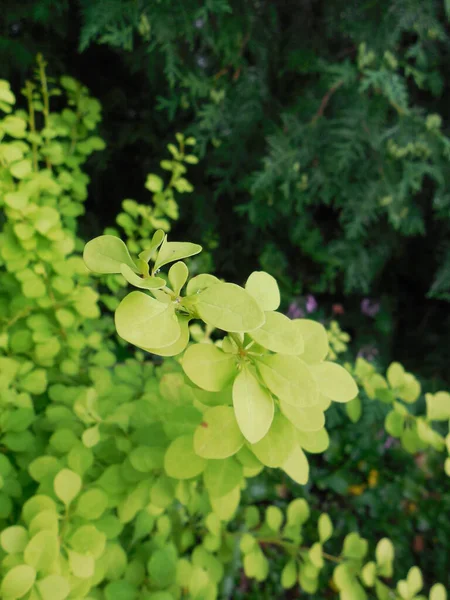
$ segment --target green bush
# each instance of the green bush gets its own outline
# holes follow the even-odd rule
[[[394,362],[385,378],[365,361],[343,366],[329,359],[329,337],[321,324],[305,319],[290,320],[278,311],[280,295],[276,281],[264,271],[252,272],[244,288],[202,272],[191,278],[183,259],[197,255],[202,247],[188,242],[168,242],[159,220],[176,215],[174,192],[190,191],[188,180],[181,181],[183,162],[196,162],[182,151],[188,140],[178,136],[179,148],[172,147],[171,178],[166,186],[154,173],[146,180],[155,205],[151,210],[129,200],[117,222],[131,236],[126,245],[113,231],[88,242],[81,257],[82,243],[76,232],[77,217],[82,214],[88,180],[82,168],[88,154],[104,147],[95,130],[102,115],[99,103],[74,78],[62,77],[58,84],[46,76],[44,62],[38,59],[37,82],[26,84],[28,111],[14,110],[15,98],[7,82],[0,81],[0,107],[5,114],[0,123],[0,196],[2,207],[0,311],[1,324],[0,501],[1,596],[6,600],[122,599],[163,600],[186,597],[198,600],[240,595],[239,573],[269,589],[275,577],[279,590],[296,587],[313,596],[338,592],[341,599],[388,598],[446,600],[445,586],[424,579],[416,566],[393,578],[394,546],[384,532],[377,531],[374,543],[349,530],[334,539],[332,519],[324,510],[311,512],[298,484],[307,484],[310,458],[331,449],[324,414],[332,403],[345,403],[352,422],[364,417],[355,380],[361,385],[360,399],[381,402],[390,408],[385,427],[411,454],[424,449],[450,451],[447,432],[430,426],[435,421],[449,423],[450,397],[445,391],[426,395],[427,416],[419,416],[408,410],[421,396],[418,380]],[[265,505],[251,500],[253,479],[265,473],[285,473],[294,497]],[[49,100],[62,95],[66,102],[59,112],[53,112]],[[107,307],[117,305],[114,322],[122,340],[116,338]],[[128,284],[147,291],[123,293]],[[205,327],[188,327],[191,319],[206,323]],[[335,358],[341,350],[332,332]],[[156,366],[156,355],[169,357]],[[103,274],[93,279],[90,269]],[[132,351],[125,341],[141,348]],[[222,339],[215,329],[226,331]]]

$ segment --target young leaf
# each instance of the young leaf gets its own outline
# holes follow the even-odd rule
[[[308,461],[303,451],[299,445],[295,445],[292,451],[285,462],[283,463],[282,468],[293,480],[299,484],[303,485],[307,483],[309,476],[309,466]]]
[[[193,478],[203,472],[207,464],[206,460],[195,453],[193,445],[193,435],[184,435],[175,439],[168,448],[165,454],[164,461],[164,468],[168,476],[180,480]]]
[[[329,437],[328,433],[326,429],[322,429],[314,432],[307,432],[296,430],[296,436],[298,441],[301,447],[305,450],[310,453],[321,453],[325,451],[329,446]]]
[[[182,315],[178,317],[178,321],[180,328],[180,337],[172,344],[168,346],[161,348],[141,348],[144,350],[153,354],[161,356],[168,357],[176,356],[182,352],[186,347],[189,341],[190,335],[189,328],[189,324],[191,317]]]
[[[197,254],[202,251],[202,247],[197,244],[186,242],[167,242],[165,238],[158,253],[154,267],[154,269],[159,269],[166,264],[180,260]]]
[[[142,251],[139,255],[139,258],[145,262],[148,263],[156,249],[161,245],[166,236],[165,232],[160,229],[155,232],[152,239],[150,246]]]
[[[267,273],[262,271],[254,271],[249,277],[245,285],[246,290],[257,302],[260,307],[263,311],[276,311],[280,304],[280,294],[277,282],[274,277]]]
[[[180,261],[171,266],[169,271],[168,276],[172,289],[177,296],[179,296],[181,290],[185,284],[188,278],[189,272],[188,268],[184,262]]]
[[[215,345],[203,343],[190,346],[185,353],[182,360],[182,367],[188,377],[197,385],[205,390],[213,392],[218,392],[225,388],[233,379],[237,375],[236,358],[232,355],[225,353]]]
[[[2,598],[14,600],[21,598],[23,598],[32,587],[36,578],[36,572],[33,567],[26,565],[17,565],[7,572],[2,582],[0,590]]]
[[[269,429],[272,423],[274,414],[274,403],[272,398],[268,391],[260,385],[256,378],[248,368],[243,368],[235,380],[233,386],[233,404],[236,417],[239,427],[246,439],[252,444],[257,442],[265,436]]]
[[[347,402],[355,398],[358,393],[358,388],[353,378],[348,371],[338,364],[331,362],[324,362],[322,363],[310,366],[310,370],[314,378],[321,393],[327,397],[337,402]]]
[[[322,513],[319,518],[318,523],[318,530],[320,542],[323,544],[330,539],[333,533],[333,525],[329,516],[327,513]]]
[[[301,354],[304,348],[303,339],[294,326],[294,322],[284,315],[276,312],[267,312],[265,316],[265,323],[259,328],[253,331],[249,334],[252,339],[265,348],[269,349],[273,352],[296,355]]]
[[[212,275],[208,274],[201,274],[192,278],[188,283],[186,290],[186,295],[189,296],[194,295],[199,293],[208,287],[217,283],[220,283],[220,280],[216,277]]]
[[[194,447],[196,454],[204,458],[211,459],[224,459],[237,453],[242,447],[244,443],[244,438],[238,426],[233,408],[228,406],[218,406],[208,409],[203,415],[203,421],[197,428],[194,435]]]
[[[245,332],[254,330],[264,324],[265,320],[265,315],[253,297],[248,294],[244,289],[234,284],[228,283],[218,283],[207,288],[198,294],[198,300],[195,306],[200,317],[208,324],[223,330],[231,332]]]
[[[141,292],[134,291],[127,295],[118,306],[115,315],[116,332],[126,341],[142,348],[159,347],[167,347],[176,342],[182,333],[172,304],[162,303]]]
[[[292,321],[294,327],[298,334],[302,336],[304,343],[304,349],[299,353],[304,361],[310,364],[320,362],[325,359],[329,351],[328,335],[324,327],[316,321],[305,319],[296,319]]]
[[[309,407],[317,405],[319,397],[317,386],[307,366],[296,356],[278,354],[259,358],[257,362],[258,369],[265,383],[271,392],[287,403],[297,407]]]
[[[226,495],[242,483],[243,475],[243,470],[241,464],[233,458],[219,460],[209,460],[203,475],[205,486],[211,497],[218,498]]]
[[[102,274],[117,273],[121,273],[121,265],[124,264],[137,273],[138,271],[137,267],[132,259],[124,242],[117,237],[110,235],[104,235],[93,239],[86,244],[83,255],[84,261],[86,265],[91,271]]]
[[[323,411],[319,406],[315,406],[304,408],[297,407],[280,400],[280,408],[283,413],[298,430],[313,432],[322,429],[325,423],[325,416]]]
[[[290,423],[281,413],[277,413],[274,418],[272,425],[265,437],[255,444],[251,445],[251,449],[260,461],[265,465],[272,468],[281,467],[288,459],[292,453],[296,444],[295,436],[293,427]]]
[[[64,504],[69,505],[81,490],[82,482],[81,477],[75,472],[68,469],[62,469],[56,476],[54,480],[54,489],[57,496]]]
[[[143,278],[138,275],[127,265],[123,263],[120,268],[120,271],[124,278],[132,285],[141,289],[146,289],[150,290],[155,289],[159,289],[163,288],[166,284],[165,280],[161,278],[157,277],[147,277]]]

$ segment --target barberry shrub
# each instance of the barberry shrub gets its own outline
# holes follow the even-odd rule
[[[328,335],[321,325],[311,320],[290,320],[280,313],[277,281],[264,272],[252,272],[243,288],[205,273],[191,278],[185,260],[201,252],[198,244],[169,242],[165,230],[155,228],[154,213],[129,204],[124,212],[142,217],[137,229],[125,218],[119,224],[131,235],[126,244],[110,232],[87,243],[81,258],[82,241],[76,235],[77,218],[82,214],[88,179],[82,168],[88,154],[104,145],[95,130],[101,116],[100,106],[78,82],[65,76],[58,84],[47,77],[42,59],[38,62],[37,81],[25,87],[28,111],[14,110],[15,98],[7,82],[0,82],[0,108],[6,115],[0,122],[0,199],[2,211],[0,294],[0,446],[0,595],[5,600],[165,600],[187,598],[206,600],[224,596],[236,570],[243,567],[246,577],[263,583],[269,574],[271,549],[278,548],[284,561],[279,583],[286,589],[298,586],[314,596],[328,580],[342,599],[384,598],[424,599],[421,570],[414,566],[397,584],[393,583],[394,546],[382,533],[374,550],[355,532],[348,533],[335,556],[326,552],[334,534],[330,516],[322,513],[314,525],[300,486],[308,480],[308,454],[322,453],[329,444],[324,415],[331,402],[354,402],[359,390],[349,369],[329,359]],[[283,470],[294,482],[297,497],[283,507],[246,504],[244,493],[249,480],[268,468]],[[386,395],[411,400],[411,380],[396,367],[389,374]],[[374,374],[360,368],[354,374],[367,390],[384,388]],[[114,323],[122,342],[116,338],[107,306],[112,293],[118,296]],[[429,590],[429,600],[446,600],[445,587],[437,583]],[[430,400],[432,416],[442,418],[446,399]],[[68,105],[59,112],[51,111],[50,98],[64,95]],[[134,347],[126,360],[117,360],[126,342]],[[150,189],[155,195],[163,190],[153,177]],[[139,288],[122,297],[127,284]],[[191,323],[206,324],[202,335]],[[158,367],[154,355],[165,357]]]

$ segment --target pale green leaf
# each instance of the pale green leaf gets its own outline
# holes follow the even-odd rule
[[[189,324],[191,317],[182,315],[178,316],[178,321],[180,328],[180,337],[172,344],[168,346],[161,348],[141,348],[149,352],[160,356],[169,357],[176,356],[184,351],[184,350],[188,344],[190,336],[189,328]]]
[[[329,446],[329,437],[326,429],[320,429],[322,430],[311,432],[301,431],[297,430],[296,437],[298,441],[303,449],[310,453],[321,453],[325,451]]]
[[[211,497],[215,498],[224,496],[231,492],[237,486],[243,481],[243,472],[242,465],[233,458],[228,458],[221,460],[209,460],[203,475],[205,486]]]
[[[322,513],[318,520],[318,530],[320,542],[323,544],[330,539],[333,533],[333,525],[331,519],[327,513]]]
[[[362,570],[361,575],[362,580],[367,587],[373,587],[375,583],[376,573],[376,566],[375,562],[371,561],[364,566]]]
[[[85,492],[79,497],[76,508],[76,514],[85,519],[94,520],[100,518],[109,505],[109,500],[107,495],[102,489],[93,488]]]
[[[314,378],[321,393],[332,400],[338,402],[347,402],[355,398],[358,393],[358,388],[353,378],[348,371],[341,366],[333,362],[324,362],[316,365],[310,365],[310,370]]]
[[[290,422],[281,414],[277,413],[274,418],[271,427],[265,437],[255,444],[251,445],[251,449],[260,461],[265,465],[272,468],[281,467],[288,459],[292,453],[296,443],[294,429]]]
[[[319,406],[315,406],[304,408],[297,407],[280,400],[280,407],[282,412],[291,422],[296,428],[302,431],[308,431],[312,432],[322,429],[325,423],[325,416],[323,411]]]
[[[416,565],[409,570],[407,577],[407,583],[409,591],[410,596],[413,597],[422,589],[423,585],[423,581],[422,574],[420,570]]]
[[[273,352],[297,355],[302,353],[304,347],[303,343],[303,339],[294,326],[294,322],[284,315],[277,312],[268,312],[265,316],[265,323],[259,328],[251,332],[250,335],[258,344]]]
[[[104,235],[93,239],[86,244],[83,255],[84,261],[86,265],[91,271],[102,274],[115,273],[120,273],[122,264],[126,265],[134,271],[139,272],[131,257],[125,244],[122,240],[117,237],[110,235]]]
[[[249,277],[245,285],[246,290],[257,302],[260,307],[263,311],[273,311],[277,310],[280,304],[280,294],[277,282],[273,276],[263,271],[254,271]]]
[[[231,283],[218,283],[205,289],[198,294],[195,306],[199,315],[207,324],[229,332],[245,332],[254,330],[264,324],[265,320],[265,315],[253,297],[251,296],[241,287]]]
[[[138,288],[142,289],[155,290],[163,288],[166,284],[165,280],[159,277],[142,277],[137,274],[126,264],[122,263],[120,267],[120,271],[123,276],[127,281],[129,283]]]
[[[29,538],[27,530],[21,526],[10,526],[3,530],[0,535],[0,542],[3,549],[9,554],[19,553],[24,550],[28,542]]]
[[[180,338],[181,330],[173,305],[160,302],[141,292],[134,291],[127,295],[118,306],[115,315],[115,323],[119,336],[128,342],[142,348],[165,347],[172,345]]]
[[[208,287],[217,283],[220,283],[220,280],[216,277],[212,275],[208,274],[201,274],[192,278],[188,283],[186,290],[186,295],[190,296],[195,295],[199,293]]]
[[[139,255],[139,259],[143,260],[144,262],[148,263],[156,249],[161,245],[166,236],[165,232],[160,229],[156,231],[153,236],[149,247],[143,250]]]
[[[317,405],[319,397],[317,385],[307,366],[296,356],[278,354],[259,358],[257,364],[258,369],[265,383],[271,392],[287,403],[297,407],[308,407]]]
[[[329,351],[328,335],[323,325],[315,321],[308,319],[296,319],[292,321],[294,327],[298,334],[302,336],[304,344],[304,349],[300,354],[302,359],[309,364],[320,362],[325,359]]]
[[[197,254],[202,251],[202,247],[197,244],[186,242],[167,242],[167,238],[165,238],[158,253],[154,267],[155,269],[159,269],[166,264],[180,260]]]
[[[193,443],[193,435],[184,435],[174,440],[166,451],[164,459],[164,467],[167,475],[176,479],[189,479],[194,477],[203,472],[206,466],[206,460],[195,453]]]
[[[274,412],[274,403],[272,397],[264,387],[262,387],[251,371],[247,368],[243,368],[235,380],[233,386],[233,404],[237,422],[245,438],[252,444],[257,442],[265,436],[269,429],[273,420]]]
[[[24,597],[34,584],[36,577],[36,572],[33,567],[26,565],[18,565],[9,570],[3,579],[0,589],[2,598],[6,600],[15,600]]]
[[[309,474],[309,466],[308,461],[303,451],[299,445],[295,445],[287,460],[283,463],[282,468],[296,483],[303,485],[308,482]]]
[[[214,513],[219,517],[221,521],[228,521],[232,519],[236,511],[239,506],[240,498],[240,488],[238,485],[236,488],[224,496],[211,498],[211,503]]]
[[[225,353],[213,344],[202,343],[190,346],[186,351],[182,360],[182,367],[187,376],[197,385],[203,389],[213,392],[219,392],[232,382],[237,373],[236,358],[232,355]]]
[[[87,579],[93,576],[95,568],[95,560],[93,556],[89,554],[82,554],[73,550],[69,550],[68,552],[70,569],[75,576],[82,579]]]
[[[211,459],[221,459],[226,458],[235,454],[240,450],[244,443],[244,438],[238,426],[233,408],[228,406],[218,406],[208,409],[203,415],[203,419],[201,425],[197,427],[194,436],[194,447],[196,454],[204,458]]]
[[[81,489],[82,483],[81,477],[76,473],[69,469],[62,469],[56,476],[54,480],[54,490],[57,496],[64,504],[69,505],[79,493]]]
[[[34,535],[28,543],[24,551],[24,562],[32,567],[37,571],[47,571],[52,565],[59,555],[59,542],[57,534],[55,532],[48,530],[43,530]]]
[[[42,600],[65,600],[70,592],[70,585],[67,579],[60,575],[54,574],[56,575],[50,575],[42,579],[37,582],[37,587]]]
[[[189,274],[188,268],[184,262],[180,261],[172,265],[168,273],[169,281],[176,296],[179,296],[181,290],[185,284],[188,278]]]
[[[442,584],[438,583],[433,585],[430,591],[429,600],[447,600],[447,593],[445,588]]]
[[[291,559],[284,567],[281,574],[281,585],[284,589],[288,589],[293,588],[297,581],[297,569],[295,560]]]
[[[357,423],[361,417],[362,411],[361,399],[357,396],[351,400],[346,404],[345,409],[346,407],[346,412],[352,423]]]
[[[434,394],[429,393],[425,394],[427,415],[427,419],[434,421],[444,421],[450,419],[450,393],[443,391],[441,391]]]

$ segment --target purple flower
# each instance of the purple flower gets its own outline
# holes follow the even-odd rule
[[[367,346],[362,346],[359,350],[357,354],[357,356],[363,358],[368,361],[370,362],[374,360],[377,356],[379,353],[378,349],[375,346],[371,345],[365,345]]]
[[[386,440],[383,446],[386,449],[388,449],[392,447],[392,446],[395,442],[395,438],[389,436]]]
[[[364,298],[361,302],[361,312],[366,315],[370,317],[374,317],[376,316],[380,309],[380,303],[376,301],[374,301],[368,298]]]
[[[317,309],[318,305],[317,301],[313,295],[309,294],[306,298],[306,310],[309,314],[313,312]]]
[[[296,302],[291,302],[288,309],[287,316],[292,319],[303,318],[305,315],[304,311],[300,308]]]

